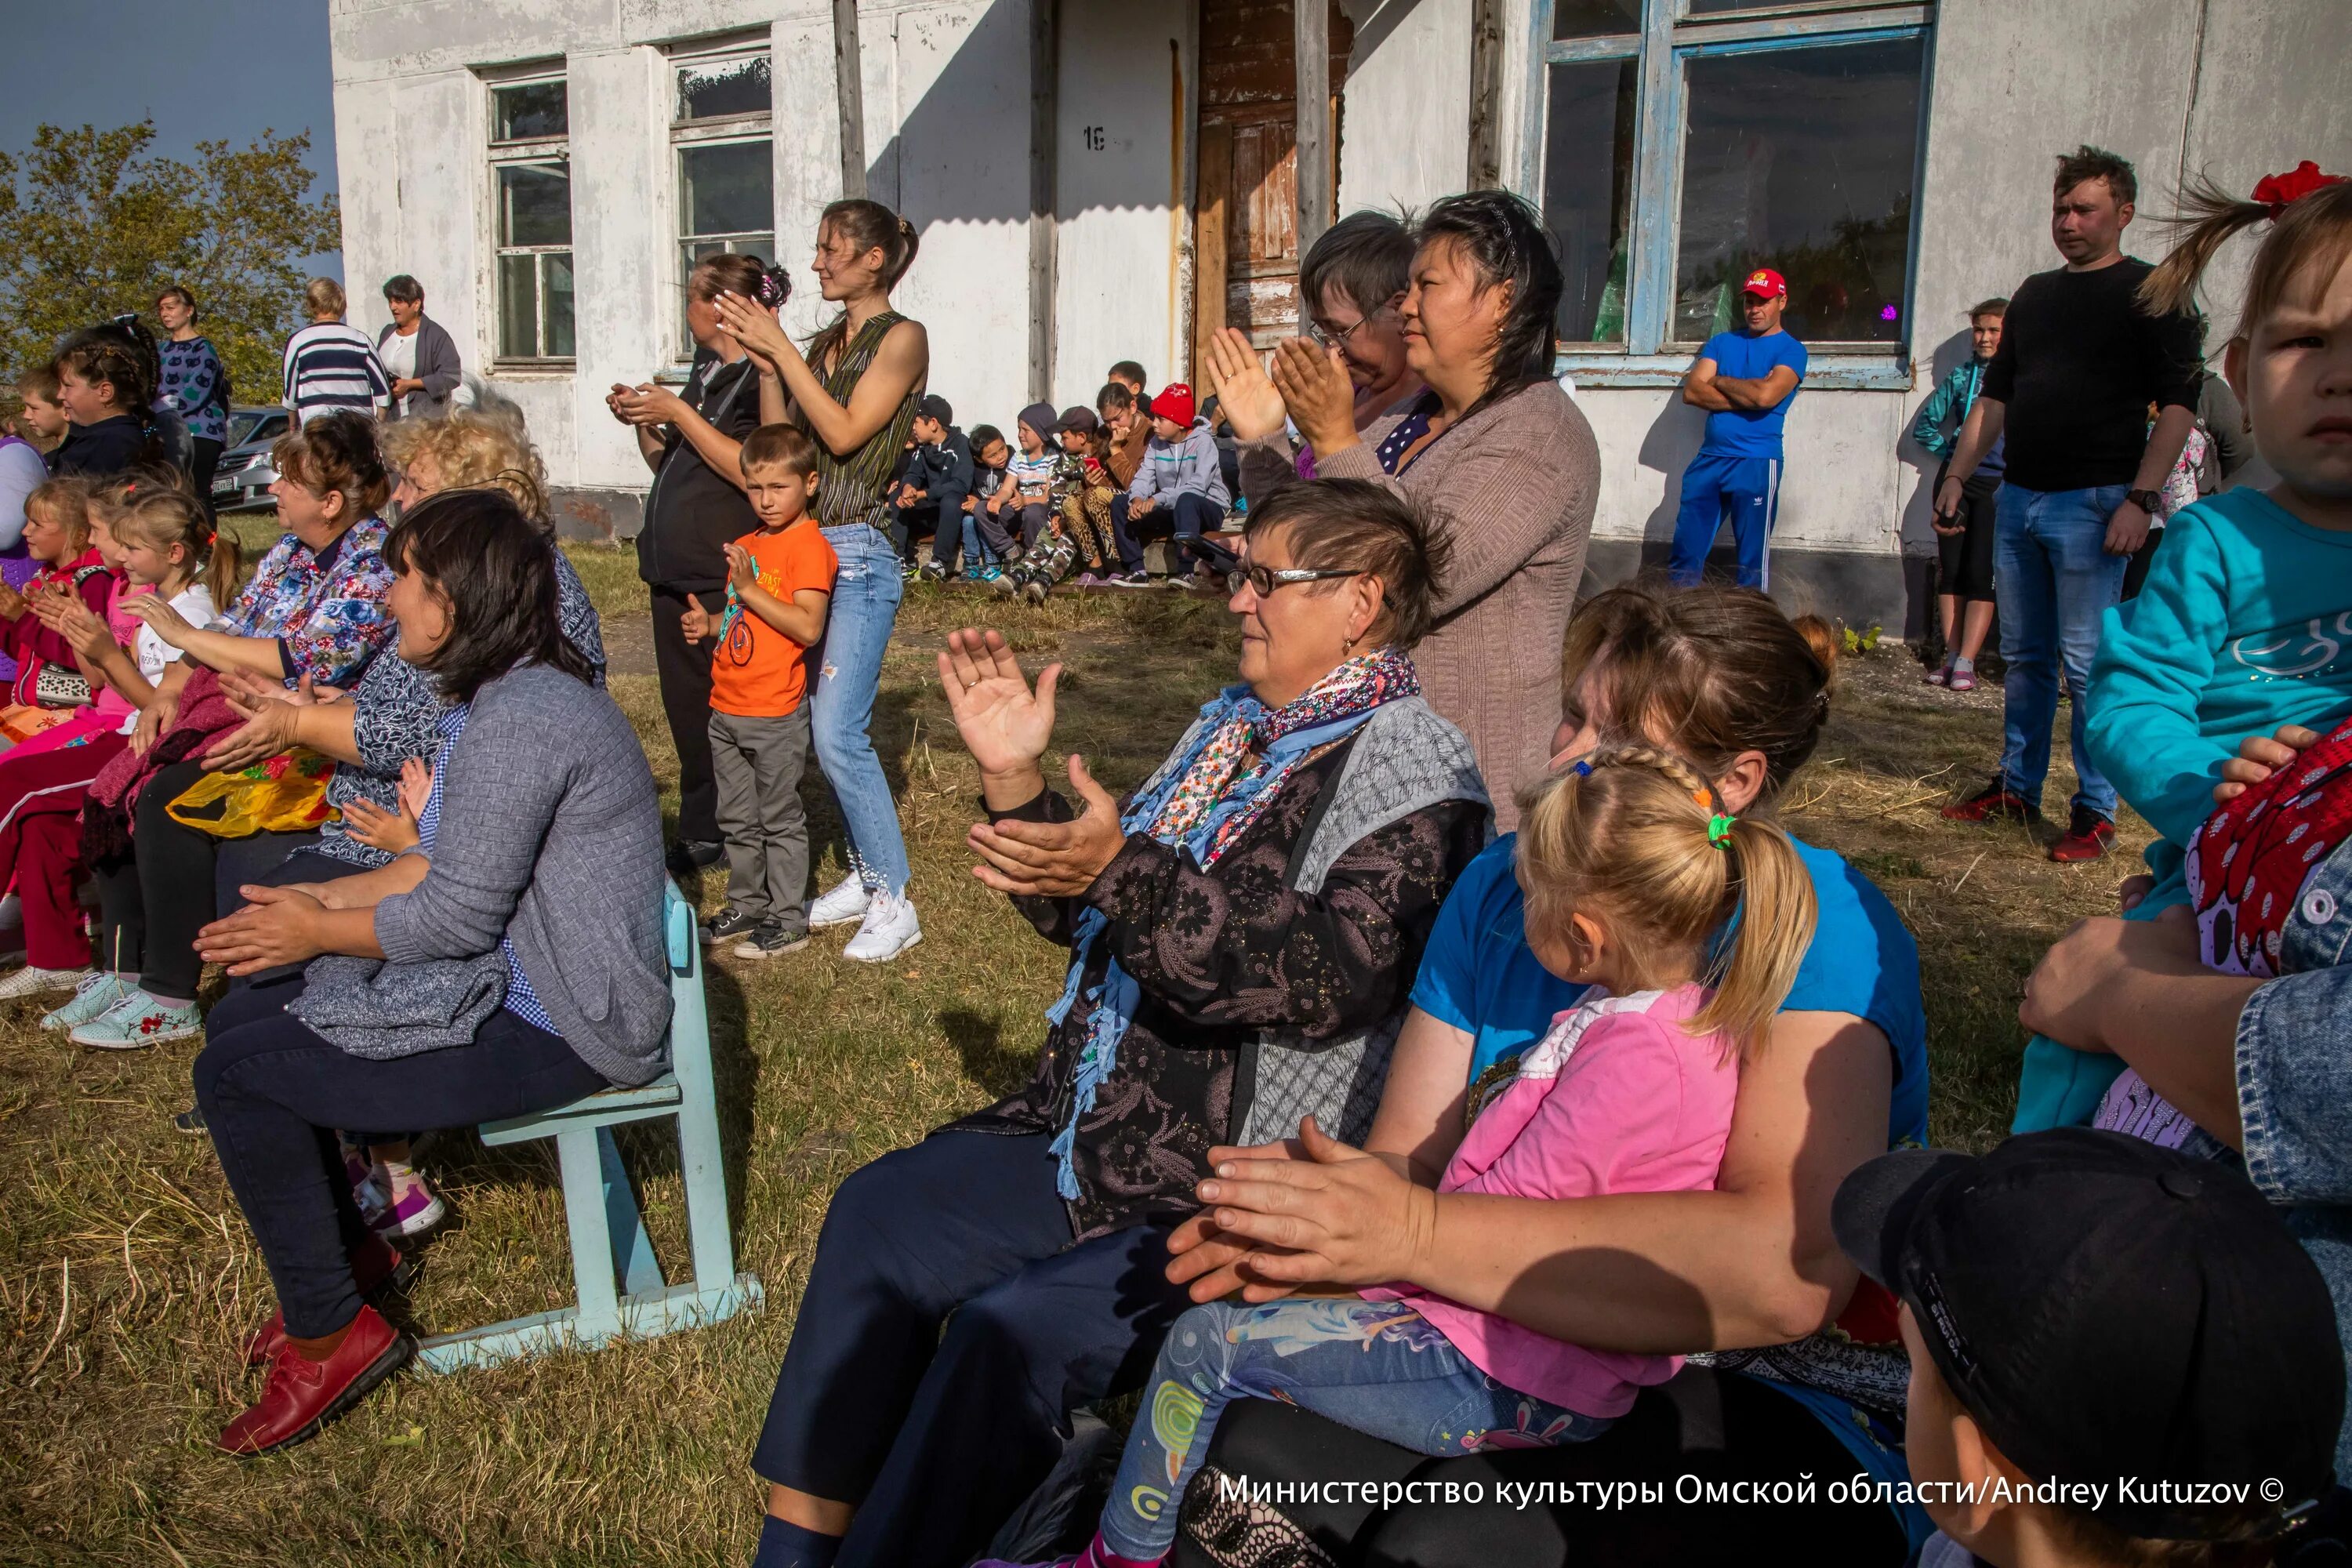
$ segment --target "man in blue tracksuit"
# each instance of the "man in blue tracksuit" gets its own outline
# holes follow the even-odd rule
[[[1741,289],[1744,331],[1717,333],[1707,342],[1682,384],[1685,403],[1708,411],[1702,447],[1685,471],[1669,570],[1676,585],[1696,584],[1727,513],[1738,550],[1739,586],[1768,588],[1767,543],[1776,518],[1782,464],[1782,426],[1807,364],[1805,348],[1780,326],[1788,294],[1787,282],[1778,271],[1764,267],[1748,275]]]

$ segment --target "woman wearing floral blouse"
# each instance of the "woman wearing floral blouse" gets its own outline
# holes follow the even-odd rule
[[[1425,627],[1443,569],[1415,513],[1376,486],[1351,480],[1295,486],[1254,512],[1231,607],[1242,617],[1241,681],[1211,701],[1160,769],[1122,805],[1069,758],[1076,805],[1048,787],[1039,763],[1051,737],[1058,666],[1030,684],[999,635],[956,632],[939,667],[961,734],[980,766],[988,820],[971,828],[977,875],[1073,957],[1031,1085],[1017,1094],[853,1173],[834,1198],[753,1465],[772,1484],[760,1563],[837,1553],[849,1565],[970,1560],[1053,1463],[1069,1409],[1138,1383],[1184,1296],[1164,1279],[1166,1229],[1192,1210],[1208,1149],[1240,1135],[1295,1133],[1305,1114],[1343,1138],[1366,1124],[1437,903],[1488,836],[1489,809],[1465,738],[1423,703],[1406,651]]]

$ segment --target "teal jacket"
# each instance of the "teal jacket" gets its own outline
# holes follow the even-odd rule
[[[1979,393],[1989,361],[1972,358],[1947,375],[1921,407],[1911,431],[1912,438],[1926,450],[1942,459],[1950,458],[1958,435]],[[1975,478],[1997,481],[2004,472],[2003,437],[1979,464]]]

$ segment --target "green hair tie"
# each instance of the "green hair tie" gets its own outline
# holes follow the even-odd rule
[[[1707,840],[1711,846],[1723,850],[1729,850],[1736,818],[1729,815],[1711,815],[1707,828]]]

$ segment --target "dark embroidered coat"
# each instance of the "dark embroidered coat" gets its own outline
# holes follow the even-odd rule
[[[1342,853],[1313,896],[1290,887],[1292,857],[1313,826],[1316,804],[1342,768],[1354,737],[1298,766],[1259,820],[1209,869],[1143,834],[1134,835],[1082,898],[1108,917],[1082,980],[1081,999],[1060,1026],[1050,1029],[1030,1085],[953,1127],[1006,1133],[1057,1132],[1071,1114],[1073,1071],[1090,1016],[1085,1003],[1114,953],[1143,994],[1115,1064],[1076,1139],[1074,1163],[1080,1196],[1070,1205],[1075,1237],[1082,1240],[1151,1217],[1191,1214],[1209,1149],[1231,1140],[1238,1049],[1262,1027],[1291,1025],[1311,1039],[1343,1037],[1403,1009],[1443,897],[1486,841],[1485,804],[1456,799],[1430,806],[1365,836]],[[1046,939],[1068,945],[1079,913],[1079,900],[1015,899],[1015,904]],[[1051,791],[996,820],[1068,821],[1074,815],[1064,797]]]

